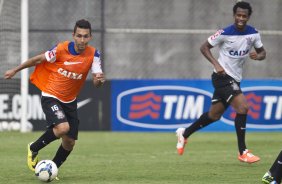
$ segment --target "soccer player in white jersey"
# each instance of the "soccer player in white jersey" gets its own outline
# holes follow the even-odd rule
[[[266,56],[266,52],[261,41],[260,35],[256,29],[251,26],[247,25],[247,23],[252,13],[252,9],[249,3],[241,1],[234,5],[233,10],[234,24],[218,31],[213,35],[209,37],[207,41],[202,45],[200,49],[202,53],[211,64],[213,65],[214,69],[212,76],[212,83],[214,87],[214,92],[211,106],[208,112],[202,114],[199,119],[187,128],[178,128],[176,132],[178,139],[177,146],[178,154],[182,155],[184,151],[184,147],[187,142],[187,138],[193,133],[202,128],[220,119],[226,109],[227,109],[230,104],[236,112],[235,125],[239,149],[238,158],[240,162],[253,163],[259,161],[259,157],[252,154],[247,148],[245,142],[245,137],[246,121],[248,110],[248,106],[247,101],[240,88],[240,82],[242,78],[242,68],[245,61],[248,57],[254,60],[263,60]],[[219,46],[219,57],[217,60],[211,52],[211,49],[216,46]],[[255,51],[251,51],[253,47]]]

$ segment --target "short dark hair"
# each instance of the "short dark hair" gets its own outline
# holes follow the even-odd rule
[[[252,8],[250,4],[247,2],[242,1],[238,1],[234,6],[233,8],[233,12],[234,16],[237,10],[237,8],[248,9],[248,15],[251,16],[252,12]]]
[[[90,33],[91,36],[91,30],[92,32],[91,27],[91,26],[90,22],[84,19],[80,19],[82,20],[78,20],[75,25],[74,28],[74,34],[76,32],[77,28],[77,27],[85,29],[89,29]]]

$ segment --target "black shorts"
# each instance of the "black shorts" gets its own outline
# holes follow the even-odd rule
[[[226,74],[227,75],[222,75],[215,73],[213,73],[212,76],[212,83],[215,90],[214,91],[212,99],[212,103],[222,102],[224,104],[225,108],[227,108],[231,102],[233,98],[242,92],[240,88],[240,83],[236,81],[230,76]]]
[[[60,123],[67,122],[69,123],[70,129],[67,135],[72,138],[76,140],[77,140],[78,136],[78,132],[79,122],[77,112],[77,102],[76,100],[70,103],[64,103],[54,98],[50,97],[46,97],[42,96],[41,99],[41,103],[44,114],[45,112],[47,123],[47,128],[52,128],[56,125]]]

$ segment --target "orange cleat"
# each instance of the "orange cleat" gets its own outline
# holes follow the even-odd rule
[[[238,160],[242,162],[251,163],[249,164],[256,162],[257,162],[261,159],[259,157],[252,154],[251,151],[246,149],[241,156],[239,153],[238,158]]]
[[[184,148],[187,143],[187,138],[186,140],[183,136],[183,134],[185,130],[185,128],[178,128],[176,131],[176,136],[178,137],[178,141],[176,147],[179,155],[182,155],[184,152]]]

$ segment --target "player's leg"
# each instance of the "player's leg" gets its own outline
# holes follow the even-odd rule
[[[45,133],[34,142],[29,143],[28,146],[28,153],[27,160],[28,166],[30,169],[30,170],[34,171],[35,167],[38,162],[39,158],[38,159],[38,154],[39,150],[40,150],[46,146],[51,142],[57,139],[58,139],[54,134],[53,130],[52,128],[48,128]]]
[[[70,154],[75,144],[75,140],[77,140],[78,134],[78,130],[79,122],[77,112],[77,104],[75,100],[74,102],[73,102],[66,104],[62,104],[64,110],[69,124],[69,129],[62,137],[62,143],[58,149],[53,159],[53,160],[56,164],[58,168],[61,166]]]
[[[271,181],[276,181],[277,183],[281,183],[282,173],[282,151],[280,151],[280,152],[273,164],[268,172],[266,172],[264,176],[262,178],[262,182],[266,184],[273,182]]]
[[[282,173],[282,152],[281,150],[277,158],[273,164],[274,165],[270,168],[270,172],[274,179],[277,183],[281,183]]]
[[[245,141],[246,127],[246,122],[248,110],[248,106],[247,101],[245,97],[242,93],[240,93],[238,94],[232,98],[231,105],[234,109],[236,112],[235,123],[235,127],[237,136],[238,146],[239,152],[238,159],[243,162],[252,163],[259,161],[260,159],[259,157],[254,155],[247,149]]]
[[[67,133],[69,129],[69,125],[68,122],[63,122],[59,124],[58,124],[53,127],[48,128],[36,141],[31,144],[30,145],[30,150],[32,150],[32,152],[37,152],[46,146],[50,143],[57,139],[58,139]]]
[[[38,160],[38,153],[39,151],[50,143],[57,139],[61,137],[62,133],[62,132],[66,132],[69,130],[67,130],[69,126],[60,102],[56,99],[48,97],[42,97],[41,101],[43,112],[45,113],[46,117],[47,125],[47,129],[36,141],[29,144],[28,145],[28,153],[27,160],[28,166],[33,172]],[[62,131],[57,131],[60,130]]]
[[[184,148],[187,142],[187,138],[195,132],[200,129],[207,126],[212,123],[218,120],[224,112],[226,108],[228,105],[222,101],[220,92],[221,93],[220,89],[223,87],[219,85],[217,85],[222,83],[222,77],[217,75],[216,76],[213,72],[212,77],[212,82],[214,86],[215,90],[212,99],[212,104],[209,110],[209,112],[206,112],[199,117],[199,119],[198,119],[187,128],[178,128],[176,131],[177,140],[177,144],[176,147],[179,155],[182,155],[184,152]]]
[[[65,134],[62,138],[62,143],[58,149],[56,153],[56,154],[53,159],[54,163],[56,163],[57,167],[59,168],[67,158],[70,154],[73,149],[74,145],[75,145],[75,141],[74,139],[69,137],[66,135]]]
[[[213,84],[217,92],[223,103],[225,103],[227,109],[228,105],[230,105],[234,108],[237,114],[236,113],[235,124],[236,132],[238,140],[239,151],[240,153],[238,157],[239,160],[242,161],[246,162],[251,163],[258,161],[259,161],[259,157],[255,156],[254,155],[250,153],[250,151],[246,149],[245,140],[246,119],[248,110],[248,106],[247,101],[242,93],[241,89],[240,88],[240,83],[235,81],[231,76],[227,75],[223,75],[213,74]]]
[[[182,155],[184,152],[184,148],[187,142],[188,137],[192,135],[195,132],[203,128],[216,121],[221,117],[225,110],[225,108],[224,104],[219,101],[217,103],[213,103],[210,108],[209,112],[203,113],[198,120],[197,120],[187,128],[178,128],[176,131],[177,139],[178,137],[177,144],[177,150],[179,155]]]
[[[32,151],[37,152],[46,146],[53,141],[61,137],[69,131],[69,125],[61,103],[57,99],[49,97],[42,97],[41,101],[43,112],[45,113],[47,124],[47,128],[46,132],[33,143],[32,143],[30,147]]]
[[[219,76],[213,73],[212,76],[212,82],[215,89],[214,92],[212,99],[212,104],[208,112],[203,113],[198,120],[197,120],[187,128],[185,130],[183,133],[183,137],[186,139],[192,134],[198,130],[204,127],[205,127],[213,122],[217,121],[225,111],[225,105],[222,100],[221,97],[220,90],[221,86],[215,85],[220,82],[219,80]]]
[[[183,134],[183,137],[187,139],[187,138],[195,132],[202,128],[203,128],[216,121],[220,119],[225,110],[223,103],[219,102],[217,103],[212,104],[209,110],[209,112],[207,112],[201,115],[199,119],[192,124],[187,128],[185,130]]]
[[[274,181],[273,177],[272,177],[270,172],[269,171],[265,173],[262,178],[262,183],[267,184],[269,184]]]
[[[247,101],[242,93],[241,93],[234,97],[231,103],[231,105],[236,112],[235,123],[235,127],[237,135],[238,145],[240,155],[241,153],[242,155],[244,150],[245,152],[246,147],[245,141],[246,123],[248,108],[248,106]]]

